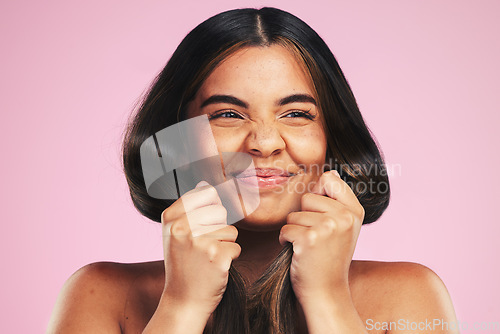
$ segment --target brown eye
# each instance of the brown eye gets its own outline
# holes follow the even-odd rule
[[[236,113],[232,111],[222,111],[224,112],[219,112],[214,114],[209,117],[210,120],[220,118],[241,118],[241,116]]]
[[[300,111],[296,110],[298,111],[293,111],[285,116],[285,117],[290,118],[296,118],[301,117],[306,118],[311,120],[315,118],[315,116],[314,116],[308,112],[304,111]],[[291,115],[294,117],[289,117]]]

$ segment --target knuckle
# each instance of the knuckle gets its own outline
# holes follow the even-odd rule
[[[326,217],[325,219],[324,217],[323,226],[329,231],[333,231],[337,229],[337,224],[335,220],[331,217]]]
[[[238,230],[235,226],[231,225],[228,225],[227,228],[229,234],[230,232],[230,236],[231,235],[233,239],[236,239],[238,235]]]
[[[234,255],[235,258],[239,257],[239,256],[241,253],[241,246],[239,244],[235,243],[234,244],[234,251],[235,255],[234,253],[235,257]]]
[[[305,239],[306,243],[310,246],[315,244],[318,237],[318,233],[314,230],[308,230],[305,235]]]
[[[217,216],[224,220],[228,219],[227,218],[227,209],[222,205],[218,205],[216,206],[217,212]]]
[[[226,241],[230,241],[235,242],[236,238],[237,239],[238,233],[237,229],[234,226],[230,225],[226,225],[228,226],[219,229],[215,235],[211,235],[208,237],[217,238],[223,238],[225,242]]]
[[[295,227],[296,226],[290,225],[292,224],[287,224],[283,226],[282,225],[281,231],[285,232],[284,233],[289,231],[293,231]]]
[[[305,193],[301,198],[301,205],[302,207],[307,206],[307,202],[308,203],[313,199],[314,195],[313,193]]]
[[[214,197],[218,196],[217,190],[215,189],[216,188],[210,185],[206,190],[204,190],[210,197]]]
[[[161,215],[161,220],[162,224],[166,225],[167,224],[172,220],[169,208],[168,208],[164,210]]]
[[[362,222],[364,218],[366,213],[364,207],[361,205],[359,205],[359,210],[360,214],[359,217],[360,215],[360,219]]]
[[[324,181],[329,178],[333,170],[328,171],[324,172],[320,175],[320,177],[318,181]]]
[[[347,212],[344,214],[344,218],[345,216],[343,227],[344,225],[344,229],[348,231],[353,229],[355,225],[357,219],[355,215],[351,212]]]
[[[221,263],[221,267],[220,270],[224,273],[224,277],[225,275],[230,269],[232,261],[230,260],[226,260]]]
[[[180,221],[175,221],[170,227],[170,234],[173,236],[184,236],[191,232],[190,231],[189,226],[185,224]]]
[[[323,173],[321,177],[322,178],[322,182],[326,183],[327,182],[332,182],[332,180],[336,180],[338,178],[335,175],[334,170],[330,170],[330,171]]]
[[[218,253],[218,249],[215,243],[209,243],[206,249],[206,253],[210,262],[214,262],[216,260]]]

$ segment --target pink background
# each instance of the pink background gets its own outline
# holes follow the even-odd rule
[[[354,258],[423,263],[439,274],[450,290],[459,321],[471,324],[476,321],[500,322],[500,273],[498,257],[500,250],[498,207],[500,180],[495,170],[499,167],[500,82],[499,1],[420,0],[404,1],[220,1],[203,4],[190,1],[110,1],[83,1],[76,3],[53,1],[3,1],[0,5],[1,46],[0,104],[1,168],[1,258],[2,268],[0,333],[44,332],[61,285],[79,267],[95,261],[137,262],[161,259],[161,238],[159,226],[140,216],[133,208],[119,161],[120,136],[126,119],[136,101],[185,35],[200,22],[221,11],[237,7],[275,6],[290,11],[307,22],[323,37],[338,59],[354,91],[365,119],[384,151],[387,164],[401,168],[392,177],[392,202],[383,217],[374,224],[363,228]]]

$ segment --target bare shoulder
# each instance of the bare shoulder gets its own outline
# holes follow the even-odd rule
[[[437,274],[432,270],[424,265],[412,262],[393,262],[371,261],[366,261],[354,260],[351,265],[350,272],[354,279],[363,279],[365,284],[373,283],[374,284],[397,284],[402,286],[409,285],[413,285],[418,282],[420,285],[428,283],[436,283],[441,281]]]
[[[392,262],[370,261],[352,261],[350,273],[354,280],[362,281],[364,286],[376,286],[380,288],[385,286],[393,290],[397,290],[402,293],[409,289],[413,291],[416,289],[431,290],[435,291],[444,289],[444,285],[441,279],[434,271],[422,264],[411,262]]]
[[[370,319],[374,322],[381,320],[388,322],[399,322],[407,324],[434,321],[434,319],[451,322],[456,320],[454,309],[447,288],[439,276],[431,269],[421,264],[408,262],[353,261],[350,268],[351,290],[355,304],[361,309],[366,319]],[[399,333],[396,329],[387,331],[389,333]]]
[[[162,261],[128,264],[109,262],[100,262],[89,264],[77,270],[65,283],[57,299],[48,328],[48,333],[76,332],[85,330],[90,332],[94,330],[109,333],[121,333],[124,311],[128,301],[130,292],[138,279],[161,276],[163,267]]]

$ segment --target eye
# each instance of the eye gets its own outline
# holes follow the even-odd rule
[[[315,118],[315,116],[313,115],[308,111],[295,110],[283,117],[288,118],[296,118],[301,117],[306,118],[311,120]],[[290,117],[288,116],[292,115],[292,117]]]
[[[218,118],[242,118],[242,117],[233,111],[220,111],[222,112],[217,112],[209,116],[209,120],[215,119]]]

